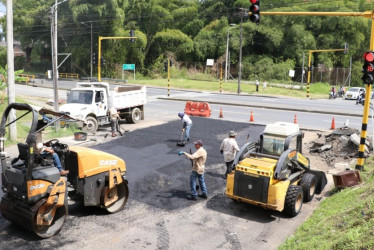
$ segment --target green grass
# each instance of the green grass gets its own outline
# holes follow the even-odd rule
[[[313,213],[297,230],[295,234],[287,239],[285,243],[281,245],[279,249],[369,249],[373,249],[374,245],[374,163],[373,157],[366,160],[365,171],[360,172],[361,179],[363,180],[362,184],[354,187],[346,188],[340,191],[334,189],[330,197],[321,202],[320,206]]]
[[[237,93],[238,87],[238,83],[233,81],[227,82],[222,81],[221,85],[219,81],[208,81],[185,79],[170,79],[170,88],[193,90],[201,91],[220,92],[220,88],[225,93]],[[255,92],[255,86],[253,82],[242,81],[240,88],[242,94],[274,95],[286,96],[302,98],[306,98],[306,87],[304,86],[301,90],[291,89],[290,90],[291,84],[282,84],[286,87],[279,87],[275,85],[278,83],[268,83],[267,91],[263,91],[261,83],[260,85],[259,92]],[[323,83],[315,83],[310,86],[310,91],[309,96],[312,98],[328,98],[331,87],[327,84]],[[158,87],[168,88],[168,79],[141,79],[134,82],[137,84]]]

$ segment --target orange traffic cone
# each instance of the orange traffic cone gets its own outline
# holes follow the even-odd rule
[[[331,129],[335,129],[335,120],[333,116],[332,120]]]
[[[219,118],[223,118],[223,112],[221,107],[220,110]]]
[[[250,121],[250,122],[254,122],[253,112],[251,110]]]
[[[297,121],[297,115],[295,113],[294,120],[294,124],[295,124],[299,123]]]

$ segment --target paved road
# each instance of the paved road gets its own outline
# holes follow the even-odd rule
[[[222,177],[225,169],[221,155],[218,149],[221,142],[227,136],[228,130],[236,130],[238,134],[238,144],[243,146],[249,133],[249,141],[256,141],[264,126],[223,120],[193,117],[193,126],[191,132],[192,140],[202,139],[208,154],[205,176],[209,195],[209,200],[190,201],[185,198],[189,191],[190,161],[183,156],[178,156],[177,152],[182,149],[188,151],[192,146],[192,142],[183,148],[176,146],[180,136],[181,120],[176,120],[163,124],[133,131],[111,142],[95,146],[94,148],[115,154],[126,161],[130,195],[128,203],[123,211],[113,215],[109,215],[98,209],[88,209],[76,204],[69,204],[69,216],[62,230],[57,236],[41,241],[30,233],[10,223],[0,216],[0,249],[46,249],[52,247],[66,249],[271,249],[276,249],[308,216],[318,204],[322,196],[304,205],[302,211],[297,217],[290,219],[280,213],[233,201],[225,196],[225,181]]]

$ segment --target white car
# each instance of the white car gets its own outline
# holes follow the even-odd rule
[[[365,91],[365,89],[363,88],[357,87],[353,87],[349,89],[345,94],[345,99],[351,99],[356,100],[360,92],[361,91]]]

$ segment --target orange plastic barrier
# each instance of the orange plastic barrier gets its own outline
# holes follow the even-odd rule
[[[195,116],[210,117],[211,115],[211,109],[209,103],[203,102],[197,102],[190,101],[186,102],[184,113],[185,113],[189,115]]]

